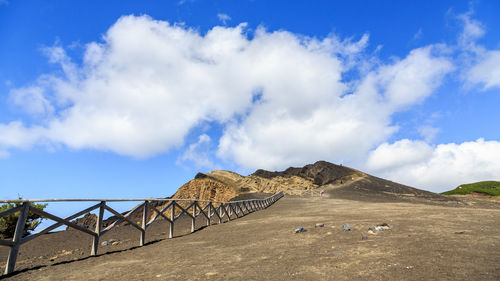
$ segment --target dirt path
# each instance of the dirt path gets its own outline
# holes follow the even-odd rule
[[[140,248],[112,252],[96,257],[55,264],[25,271],[12,276],[7,280],[340,280],[499,280],[500,242],[500,209],[463,208],[404,203],[371,203],[337,199],[285,197],[269,208],[228,223],[209,227],[190,235],[165,240],[160,232],[150,239],[164,239]],[[377,235],[367,235],[367,228],[383,222],[390,223],[394,227]],[[294,235],[293,229],[297,226],[304,226],[308,231]],[[353,230],[342,231],[343,223],[349,223]],[[324,227],[315,227],[315,223],[324,223]]]

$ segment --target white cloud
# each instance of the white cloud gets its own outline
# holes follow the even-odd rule
[[[466,75],[468,82],[475,84],[480,84],[484,85],[484,88],[487,89],[496,87],[500,87],[500,50],[493,50],[489,51],[486,51],[481,54],[479,62],[471,67]]]
[[[361,163],[369,150],[374,146],[387,139],[398,128],[391,126],[391,115],[411,105],[422,101],[438,87],[443,76],[453,68],[447,59],[432,56],[432,46],[412,51],[406,58],[378,68],[367,74],[350,95],[343,96],[346,90],[345,85],[338,82],[338,76],[343,71],[342,64],[333,62],[329,65],[318,64],[312,69],[308,67],[300,67],[303,72],[295,76],[288,71],[292,68],[285,65],[283,69],[271,69],[269,73],[276,72],[286,73],[287,77],[310,77],[309,81],[299,78],[284,83],[273,76],[262,95],[264,102],[254,105],[244,121],[227,127],[221,139],[218,152],[220,157],[232,159],[241,165],[250,169],[257,168],[279,169],[291,165],[300,165],[323,159],[339,162],[345,160],[356,164]],[[300,62],[304,59],[295,56]],[[330,70],[330,76],[324,76]],[[279,52],[287,56],[286,52]]]
[[[231,19],[232,18],[228,15],[223,13],[219,13],[218,15],[217,13],[217,16],[220,22],[221,21],[225,26],[228,20],[229,22]]]
[[[432,154],[432,147],[425,142],[421,141],[412,141],[407,139],[403,139],[392,144],[384,143],[379,146],[373,151],[371,153],[366,164],[368,169],[376,171],[387,170],[391,170],[403,165],[410,165],[427,160]]]
[[[413,35],[413,40],[416,41],[422,38],[423,34],[423,32],[422,28],[419,28],[417,32]]]
[[[487,141],[480,139],[471,142],[442,144],[435,146],[431,146],[421,141],[412,141],[405,139],[391,144],[384,143],[372,152],[367,163],[367,169],[380,176],[413,186],[437,192],[442,192],[454,188],[460,184],[484,180],[500,180],[500,141]]]
[[[441,130],[432,126],[428,125],[425,125],[418,127],[418,131],[421,136],[423,137],[426,142],[432,142],[435,138],[436,136]]]
[[[26,113],[34,115],[48,115],[52,114],[54,109],[50,102],[45,98],[42,87],[35,87],[31,87],[15,89],[11,90],[9,94],[11,102],[16,105],[22,108]]]
[[[244,65],[250,62],[241,49],[250,43],[242,33],[243,25],[233,28],[215,27],[204,36],[192,30],[144,17],[127,16],[120,19],[107,32],[102,43],[88,43],[83,65],[79,68],[71,62],[61,47],[54,47],[48,52],[51,61],[61,64],[66,76],[45,75],[37,87],[53,94],[57,104],[57,116],[47,121],[39,137],[77,149],[88,148],[111,151],[136,157],[149,157],[183,145],[184,137],[193,127],[206,120],[215,120],[223,122],[246,110],[252,98],[253,89],[259,85],[252,81],[245,81],[247,74],[242,69],[234,69],[240,62]],[[34,106],[26,103],[26,111],[33,111]],[[27,89],[15,89],[12,93],[24,93]]]
[[[103,42],[92,42],[87,44],[82,66],[72,63],[60,46],[47,49],[50,61],[61,65],[65,75],[43,75],[35,86],[12,90],[13,96],[23,94],[29,98],[20,99],[28,112],[54,112],[54,116],[40,125],[28,128],[15,125],[11,130],[21,130],[30,136],[29,143],[38,143],[43,140],[77,149],[89,148],[142,158],[164,153],[175,147],[181,147],[188,132],[205,121],[215,121],[225,126],[224,133],[219,142],[218,155],[247,168],[279,168],[293,164],[302,164],[319,159],[358,161],[374,146],[386,140],[397,128],[391,125],[391,115],[425,99],[438,87],[443,76],[453,68],[448,59],[440,55],[442,46],[429,46],[413,50],[407,57],[379,67],[363,52],[368,43],[368,35],[364,35],[359,41],[341,40],[333,35],[321,40],[297,35],[286,31],[269,32],[259,27],[250,39],[246,36],[244,23],[234,28],[216,26],[203,35],[195,30],[146,17],[125,16],[119,19],[105,34]],[[342,73],[361,67],[359,80],[342,82]],[[43,93],[50,93],[53,104],[48,103]]]
[[[211,154],[210,145],[212,141],[210,137],[205,134],[199,135],[199,137],[197,142],[189,145],[189,146],[183,154],[177,161],[177,164],[181,165],[185,162],[190,162],[194,164],[198,168],[203,168],[216,169],[216,165],[213,163]]]
[[[19,121],[14,121],[7,124],[0,124],[0,151],[3,151],[4,156],[8,148],[12,148],[23,149],[28,149],[32,147],[37,141],[43,141],[40,136],[43,135],[43,128],[39,127],[34,127],[29,129],[25,127],[23,123]]]
[[[432,45],[412,50],[406,57],[382,65],[375,55],[366,54],[369,36],[365,34],[357,41],[350,38],[342,40],[333,35],[323,39],[311,38],[284,31],[270,32],[260,27],[248,38],[245,23],[232,28],[216,26],[204,34],[181,25],[175,25],[145,17],[126,16],[121,18],[106,32],[102,42],[87,43],[82,65],[72,63],[61,46],[47,49],[50,61],[61,65],[64,74],[44,74],[34,85],[11,90],[11,101],[34,116],[43,115],[44,119],[28,127],[20,121],[0,125],[0,155],[6,156],[10,148],[27,149],[36,144],[63,145],[76,149],[97,149],[140,158],[153,156],[184,146],[185,138],[191,131],[207,122],[214,122],[223,127],[223,133],[218,142],[217,155],[245,169],[265,168],[280,169],[292,165],[301,165],[323,159],[359,167],[366,161],[368,153],[376,146],[367,164],[371,170],[405,180],[413,179],[400,167],[406,167],[409,174],[424,175],[420,184],[437,183],[432,176],[425,182],[425,167],[434,172],[440,162],[449,159],[440,151],[454,148],[451,144],[433,147],[422,141],[403,140],[392,144],[385,143],[398,129],[392,122],[393,115],[425,100],[440,86],[445,75],[455,69],[444,45]],[[203,133],[195,143],[189,145],[178,162],[191,162],[200,167],[212,166],[213,140]],[[421,127],[420,134],[429,142],[435,135],[438,129]],[[344,82],[343,74],[350,71],[358,72],[360,77]],[[471,166],[471,174],[479,176],[480,170]],[[477,150],[490,142],[477,141]],[[485,158],[484,164],[494,158]]]
[[[464,66],[463,65],[462,78],[469,85],[480,85],[487,89],[498,87],[500,87],[500,50],[489,50],[483,46],[477,43],[477,40],[483,37],[485,33],[485,26],[479,21],[472,18],[473,10],[471,10],[466,13],[457,16],[463,25],[463,29],[458,38],[459,43],[459,47],[462,52],[461,56]]]
[[[471,10],[463,14],[458,15],[457,17],[461,22],[463,26],[462,32],[459,36],[459,44],[463,47],[473,50],[476,49],[475,41],[480,38],[485,34],[485,28],[483,24],[477,20],[476,20],[471,17],[475,11]]]

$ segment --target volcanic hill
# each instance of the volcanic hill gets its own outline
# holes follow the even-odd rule
[[[206,174],[198,173],[194,179],[184,184],[171,198],[192,198],[206,200],[227,201],[242,198],[243,194],[247,198],[261,194],[271,194],[281,191],[290,195],[304,195],[310,190],[323,190],[330,196],[344,199],[378,201],[395,200],[412,201],[419,200],[436,202],[457,201],[453,198],[418,189],[373,176],[345,166],[333,164],[325,161],[320,161],[301,167],[291,167],[283,171],[268,171],[260,169],[247,176],[228,171],[216,170]]]
[[[208,174],[198,173],[194,179],[184,184],[169,198],[176,199],[195,199],[227,202],[236,200],[256,198],[262,198],[281,191],[289,195],[304,195],[311,190],[324,190],[328,196],[343,199],[373,202],[404,201],[438,204],[446,202],[456,203],[458,199],[418,189],[376,177],[342,165],[336,165],[322,160],[302,167],[291,167],[283,171],[268,171],[259,169],[246,177],[234,172],[222,170],[215,170]],[[88,214],[75,222],[93,229],[95,225],[96,215]],[[156,215],[152,208],[163,209],[169,202],[151,202],[149,211],[150,217]],[[131,218],[135,221],[140,221],[143,212],[139,209]],[[105,227],[117,219],[113,216],[103,222]],[[184,207],[188,206],[189,202],[179,202]]]

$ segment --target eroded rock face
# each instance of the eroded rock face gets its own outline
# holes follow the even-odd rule
[[[361,175],[362,173],[353,169],[340,165],[333,164],[325,161],[319,161],[315,163],[307,165],[301,168],[290,167],[284,171],[278,172],[272,172],[259,169],[251,175],[262,178],[271,179],[278,177],[283,177],[287,178],[294,177],[299,177],[311,181],[314,185],[318,186],[342,180],[353,175]]]
[[[182,186],[177,191],[172,197],[174,199],[198,199],[202,200],[223,201],[225,202],[238,195],[238,193],[229,185],[209,176],[204,177],[199,177],[192,180]]]

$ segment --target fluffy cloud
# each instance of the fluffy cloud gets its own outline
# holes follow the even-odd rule
[[[269,32],[259,27],[250,39],[246,36],[244,24],[234,27],[215,27],[203,35],[195,30],[142,16],[126,16],[119,19],[105,34],[102,42],[87,43],[82,65],[75,65],[60,47],[46,49],[51,62],[60,64],[65,75],[42,75],[35,86],[11,90],[12,100],[30,113],[52,115],[48,119],[30,127],[23,127],[19,122],[3,125],[2,129],[11,139],[0,142],[0,148],[25,147],[44,141],[63,144],[74,149],[88,148],[108,151],[140,158],[153,156],[183,145],[185,136],[194,128],[207,121],[214,121],[224,125],[224,132],[219,142],[218,155],[245,168],[279,168],[292,164],[302,164],[322,158],[336,161],[361,159],[373,146],[387,139],[396,129],[391,123],[391,115],[425,99],[440,83],[443,76],[453,68],[447,57],[440,56],[440,46],[429,46],[413,50],[408,56],[386,65],[375,65],[363,52],[369,37],[364,35],[359,41],[345,40],[330,36],[321,40],[297,35],[284,31]],[[353,81],[342,81],[343,72],[360,70],[360,79]],[[17,136],[21,145],[15,143],[12,136]]]
[[[424,142],[404,139],[391,144],[387,143],[382,144],[370,154],[366,168],[375,174],[410,185],[437,192],[446,191],[464,183],[492,179],[497,179],[500,172],[500,141],[487,141],[480,139],[471,142],[442,144],[435,146],[431,146]]]
[[[477,84],[483,84],[485,89],[497,87],[500,87],[500,50],[493,50],[491,51],[486,51],[480,54],[480,58],[479,62],[471,67],[467,74],[467,79],[470,83]]]
[[[229,15],[221,13],[220,13],[218,14],[217,15],[218,19],[225,25],[227,22],[228,21],[232,20],[231,19],[231,17]]]
[[[424,139],[427,142],[432,142],[436,136],[441,130],[432,126],[428,125],[425,125],[418,127],[418,129],[417,129],[419,133]]]
[[[370,149],[388,138],[396,129],[391,123],[391,115],[425,99],[440,84],[442,77],[452,69],[451,63],[445,58],[432,56],[433,46],[413,50],[407,57],[392,64],[379,67],[368,73],[353,90],[351,94],[344,95],[346,86],[338,83],[339,76],[343,69],[341,63],[326,65],[322,68],[318,66],[313,70],[301,68],[305,72],[298,77],[307,77],[311,80],[293,80],[283,83],[277,79],[269,80],[269,86],[262,92],[262,102],[254,105],[244,122],[228,126],[220,142],[219,156],[235,160],[238,164],[251,168],[262,167],[272,169],[282,168],[292,164],[299,165],[312,162],[318,159],[327,159],[338,162],[360,163]],[[333,71],[329,77],[323,75],[328,70]],[[283,71],[290,75],[284,68],[272,72]]]
[[[7,149],[15,148],[18,149],[28,149],[32,147],[35,142],[42,142],[43,128],[37,127],[27,129],[22,122],[18,121],[14,121],[7,124],[0,124],[0,158],[6,158],[10,155]]]
[[[18,106],[23,109],[26,113],[34,115],[48,115],[52,114],[54,109],[50,102],[45,98],[42,87],[29,87],[25,88],[15,89],[10,92],[10,99],[12,103]]]
[[[477,47],[475,41],[480,38],[485,34],[485,29],[482,23],[477,20],[472,18],[474,11],[470,9],[467,13],[461,14],[457,16],[458,20],[462,23],[463,27],[462,31],[459,36],[459,44],[464,48],[471,50],[475,50]]]
[[[211,159],[211,152],[210,145],[212,141],[210,137],[205,134],[203,134],[198,137],[198,142],[190,144],[186,150],[181,157],[177,160],[177,164],[181,165],[186,162],[190,162],[194,164],[198,169],[200,168],[217,169],[217,167]]]
[[[465,81],[473,85],[478,84],[482,86],[486,89],[497,87],[500,87],[500,50],[489,50],[477,43],[478,40],[485,35],[485,26],[480,22],[472,18],[473,10],[471,10],[464,14],[458,15],[458,19],[462,22],[463,29],[458,38],[460,49],[464,52],[461,57],[465,60],[465,64],[463,76]]]
[[[406,180],[413,174],[426,174],[423,166],[433,171],[435,166],[421,164],[439,162],[441,146],[433,147],[424,142],[405,140],[392,144],[384,143],[399,129],[393,123],[393,115],[424,101],[440,86],[444,77],[455,68],[444,45],[432,45],[414,49],[406,56],[384,64],[365,52],[370,37],[366,34],[358,40],[342,40],[333,35],[322,39],[305,37],[285,31],[270,32],[260,27],[248,37],[245,23],[234,27],[215,27],[204,34],[181,25],[174,25],[146,17],[125,16],[119,19],[105,34],[102,41],[87,44],[81,65],[74,64],[61,46],[47,49],[50,61],[60,65],[65,74],[44,74],[32,86],[10,90],[11,101],[39,120],[26,127],[20,120],[0,125],[0,157],[6,157],[8,149],[27,149],[36,144],[61,144],[74,149],[97,149],[140,158],[151,157],[185,145],[187,135],[207,122],[213,122],[223,127],[220,139],[214,140],[203,133],[195,143],[189,145],[178,163],[189,161],[200,167],[213,166],[211,149],[218,143],[216,156],[249,170],[257,168],[280,169],[292,165],[301,165],[322,159],[361,167],[373,147],[367,166],[370,170]],[[430,142],[438,128],[421,128],[420,133]],[[467,40],[479,36],[477,30],[469,28]],[[489,146],[489,142],[477,141],[475,147]],[[354,73],[356,78],[345,80],[345,73]],[[424,185],[431,182],[430,178],[426,181],[415,181]]]
[[[108,30],[102,43],[91,43],[87,45],[83,65],[79,68],[71,62],[61,47],[50,48],[50,60],[61,65],[66,76],[44,75],[35,88],[13,89],[10,94],[17,100],[30,101],[25,103],[25,110],[34,112],[48,111],[51,107],[39,93],[44,92],[51,93],[57,109],[56,116],[39,126],[23,129],[28,132],[37,132],[39,137],[77,149],[88,148],[111,151],[136,157],[148,157],[182,145],[189,130],[202,122],[213,120],[225,122],[236,114],[243,113],[251,102],[256,82],[246,80],[247,73],[243,70],[250,61],[243,51],[250,43],[242,33],[243,25],[233,28],[216,27],[203,36],[193,30],[144,17],[123,17]],[[18,125],[14,126],[5,130],[18,131]]]

